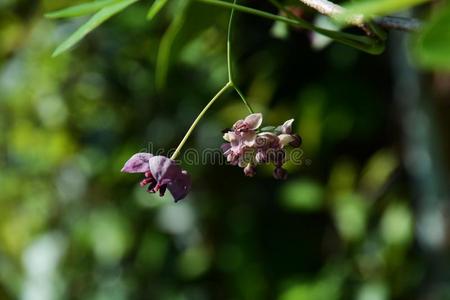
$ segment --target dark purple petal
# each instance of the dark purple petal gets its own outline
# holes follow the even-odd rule
[[[184,198],[190,190],[191,184],[190,176],[188,175],[186,171],[182,170],[180,166],[177,165],[175,161],[163,156],[153,156],[149,161],[150,170],[153,176],[157,181],[159,186],[167,185],[167,187],[171,193],[175,201],[178,201]]]
[[[136,153],[126,162],[121,170],[121,172],[132,173],[144,173],[150,171],[149,165],[149,161],[153,156],[152,154],[148,153]]]
[[[290,143],[290,144],[292,147],[297,148],[301,146],[302,142],[302,138],[297,134],[293,134],[294,139],[295,140]]]
[[[176,177],[183,170],[179,166],[178,167],[174,161],[164,156],[153,156],[149,161],[150,171],[154,177],[160,185],[167,184],[171,179]]]
[[[188,193],[189,193],[191,186],[191,180],[189,174],[185,171],[183,170],[175,179],[170,182],[167,186],[175,201],[176,202],[185,198]]]
[[[220,147],[222,152],[225,153],[231,148],[231,144],[229,143],[225,143],[220,146],[222,147]]]

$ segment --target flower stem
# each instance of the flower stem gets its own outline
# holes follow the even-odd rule
[[[230,88],[234,87],[233,86],[231,82],[227,82],[216,94],[208,103],[199,114],[194,121],[190,127],[180,143],[171,157],[172,161],[173,159],[174,161],[179,154],[182,148],[188,139],[199,122],[208,110],[220,96]]]
[[[236,85],[233,77],[233,64],[231,48],[232,30],[232,26],[235,9],[233,8],[232,7],[228,24],[227,43],[227,59],[228,77],[229,81],[242,100],[245,106],[246,106],[250,113],[254,112],[250,105],[247,101],[243,94],[240,90]],[[234,0],[232,4],[236,4],[237,0]]]
[[[229,83],[230,81],[233,85],[232,65],[231,43],[232,23],[234,15],[234,8],[232,8],[231,11],[228,24],[227,39],[227,61],[228,77]],[[236,0],[234,0],[233,4],[236,4]]]
[[[243,94],[238,87],[233,84],[234,89],[240,97],[250,113],[253,114],[254,112],[254,111],[246,99]]]

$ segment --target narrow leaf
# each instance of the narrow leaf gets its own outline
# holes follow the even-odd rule
[[[353,2],[343,6],[346,8],[345,12],[337,17],[339,20],[343,21],[354,15],[363,15],[369,17],[375,15],[385,15],[409,8],[413,6],[421,4],[431,0],[365,0],[363,1]]]
[[[79,28],[67,39],[57,47],[53,54],[53,58],[54,57],[68,50],[92,31],[112,16],[118,13],[123,10],[130,5],[138,1],[139,0],[124,0],[120,2],[106,7],[105,7],[98,12],[94,15],[84,24]]]
[[[154,18],[166,4],[167,4],[168,0],[155,0],[149,10],[147,16],[147,20],[150,20]]]
[[[95,1],[78,5],[77,5],[56,11],[45,14],[45,17],[50,18],[68,18],[82,16],[94,13],[99,10],[107,6],[121,0],[98,0],[100,1]]]
[[[183,1],[178,9],[175,17],[167,30],[162,38],[161,42],[159,46],[156,64],[155,75],[156,89],[161,90],[165,87],[167,76],[169,69],[171,59],[173,45],[176,39],[178,34],[183,27],[185,23],[186,16],[188,9],[189,5],[189,1]]]
[[[440,70],[445,71],[450,71],[450,6],[448,4],[444,7],[434,16],[420,33],[417,39],[416,39],[414,51],[415,57],[421,66],[428,69]]]

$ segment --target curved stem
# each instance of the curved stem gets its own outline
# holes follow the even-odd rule
[[[243,94],[240,90],[236,85],[233,78],[233,71],[232,67],[233,64],[231,48],[232,30],[232,26],[234,14],[235,10],[232,7],[228,24],[227,41],[227,59],[228,77],[229,81],[242,100],[245,106],[246,106],[250,113],[254,112],[247,100],[245,98]],[[236,4],[237,0],[233,0],[233,4]]]
[[[229,83],[230,81],[233,85],[232,67],[232,63],[231,44],[231,39],[232,25],[234,14],[234,8],[232,8],[231,11],[228,24],[227,39],[227,61],[228,77]],[[236,4],[236,0],[234,0],[233,4]]]
[[[194,121],[190,127],[180,143],[171,157],[172,161],[173,159],[174,161],[179,154],[182,148],[188,139],[199,122],[208,110],[220,96],[230,88],[233,87],[232,83],[228,82],[224,87],[216,93],[216,94],[208,103],[199,114]]]

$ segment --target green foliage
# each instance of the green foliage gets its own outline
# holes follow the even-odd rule
[[[44,15],[48,18],[69,18],[82,16],[97,12],[99,10],[110,5],[122,1],[120,0],[102,0],[98,1],[95,1],[81,4],[63,9],[53,12]]]
[[[158,50],[158,54],[155,75],[156,77],[155,81],[157,89],[161,90],[165,87],[169,68],[170,64],[172,51],[175,40],[177,36],[182,29],[186,18],[186,14],[188,10],[189,5],[189,1],[182,1],[180,4],[175,16],[167,31],[164,35],[162,39]]]
[[[441,9],[432,17],[428,24],[427,23],[421,32],[420,32],[414,45],[414,53],[419,64],[428,69],[445,70],[450,70],[450,23],[450,4],[442,4]]]
[[[317,210],[321,208],[323,204],[324,191],[322,186],[314,182],[302,180],[303,181],[292,181],[285,185],[281,192],[282,198],[282,204],[286,207],[291,210],[308,211],[312,211]]]
[[[431,291],[432,295],[417,295],[417,291],[428,291],[423,274],[439,276],[433,269],[440,258],[426,254],[418,240],[418,229],[431,229],[431,234],[444,235],[437,218],[430,219],[421,227],[421,210],[435,201],[419,203],[417,191],[422,182],[411,181],[403,162],[419,158],[428,169],[435,157],[422,156],[422,151],[411,151],[403,142],[399,126],[406,112],[394,109],[394,80],[404,80],[393,73],[390,52],[374,58],[348,47],[334,44],[319,52],[310,51],[307,31],[291,29],[283,41],[269,37],[271,22],[236,12],[233,51],[235,55],[237,81],[253,106],[263,113],[267,124],[279,124],[286,119],[295,118],[294,128],[304,139],[302,164],[288,163],[289,177],[287,181],[276,181],[271,178],[272,169],[259,171],[255,178],[246,178],[235,168],[212,163],[189,164],[185,155],[180,157],[184,168],[191,172],[195,188],[188,198],[175,205],[170,198],[147,193],[138,186],[139,176],[125,176],[119,172],[123,162],[138,150],[168,150],[176,146],[186,129],[211,95],[227,80],[225,40],[229,11],[194,1],[184,8],[183,1],[170,1],[151,24],[145,21],[146,3],[131,6],[93,32],[90,45],[56,58],[49,55],[66,27],[42,18],[42,12],[55,4],[48,0],[25,6],[23,1],[9,0],[0,5],[0,299],[36,298],[51,299],[270,299],[290,300],[311,299],[411,299],[445,295],[449,288],[448,280],[439,281]],[[247,114],[237,95],[229,93],[219,101],[202,121],[188,145],[196,150],[217,149],[221,142],[222,130]],[[442,98],[424,99],[438,111],[442,120],[450,119],[448,111],[438,106],[447,94],[424,81],[426,88]],[[121,1],[90,11],[90,4],[105,5],[106,1],[88,2],[83,10],[64,12],[75,16],[130,3]],[[408,128],[411,132],[424,130],[433,122],[420,112],[416,128]],[[427,38],[419,42],[436,51],[440,44]],[[450,136],[444,123],[435,122],[444,138]],[[246,5],[261,9],[266,6],[257,1],[246,1]],[[166,79],[158,90],[154,83],[156,77]],[[182,12],[182,21],[175,21]]]
[[[149,10],[147,14],[147,19],[150,20],[154,18],[166,4],[167,4],[168,0],[155,0]]]
[[[404,246],[411,242],[413,235],[413,226],[411,213],[409,208],[405,204],[401,203],[397,203],[393,202],[388,206],[384,215],[381,221],[381,230],[382,236],[386,243],[386,244],[398,246]]]
[[[84,24],[68,38],[62,43],[57,47],[52,56],[56,56],[68,50],[72,47],[82,39],[93,30],[100,26],[104,22],[114,15],[120,12],[132,4],[139,0],[121,0],[121,1],[112,3],[102,8],[95,14]]]

